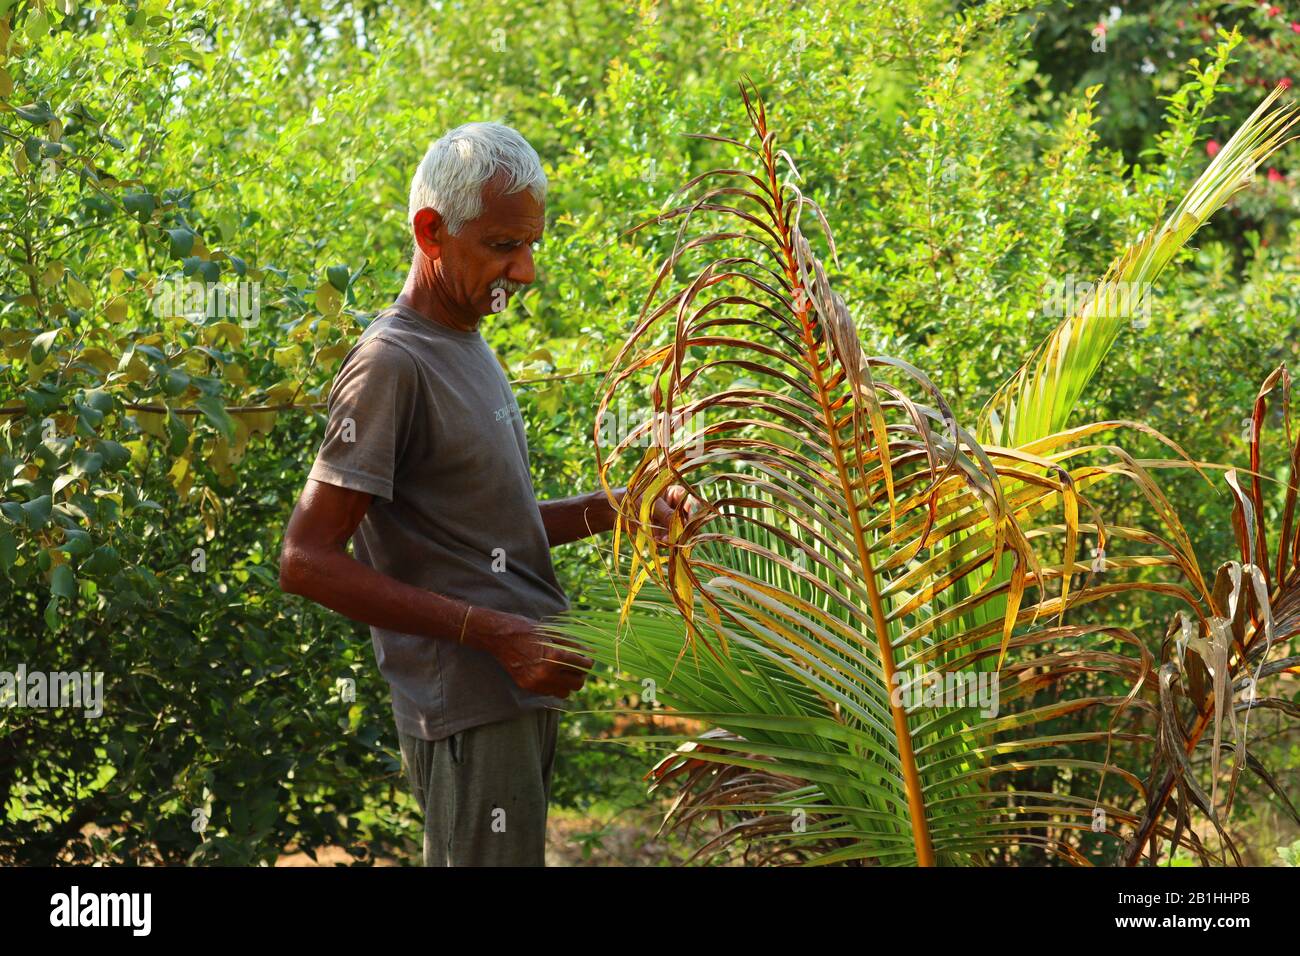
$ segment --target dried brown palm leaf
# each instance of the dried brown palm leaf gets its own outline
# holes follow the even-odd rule
[[[1224,827],[1243,769],[1252,772],[1278,797],[1279,806],[1300,824],[1300,815],[1275,778],[1248,749],[1251,713],[1267,709],[1291,718],[1300,717],[1300,708],[1283,694],[1278,682],[1300,674],[1300,657],[1295,654],[1300,631],[1300,527],[1296,522],[1297,490],[1300,486],[1300,436],[1292,438],[1290,411],[1291,377],[1284,365],[1270,374],[1259,389],[1251,417],[1250,480],[1244,488],[1235,470],[1228,471],[1227,481],[1234,495],[1233,521],[1240,557],[1219,567],[1213,592],[1196,619],[1182,613],[1171,623],[1163,648],[1159,682],[1161,714],[1158,761],[1152,778],[1151,801],[1126,854],[1127,863],[1134,866],[1148,849],[1153,862],[1157,855],[1157,823],[1168,815],[1177,831],[1192,824],[1191,809],[1199,809],[1215,828],[1226,851],[1239,863],[1240,857]],[[1266,521],[1270,504],[1263,484],[1261,439],[1270,394],[1279,387],[1289,458],[1275,549],[1271,549]],[[1209,791],[1203,786],[1191,759],[1199,747],[1209,748]],[[1225,751],[1233,758],[1225,799],[1218,799]],[[1170,800],[1175,789],[1184,795],[1181,801]],[[1273,695],[1265,695],[1265,686],[1276,688]]]

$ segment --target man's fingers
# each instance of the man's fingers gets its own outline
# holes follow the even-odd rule
[[[548,696],[565,698],[582,687],[585,682],[585,673],[566,666],[562,666],[553,669],[540,684],[537,691]]]
[[[587,669],[593,665],[593,660],[577,652],[558,647],[548,647],[544,660],[568,667]]]
[[[662,493],[656,501],[654,509],[655,523],[663,530],[654,532],[656,539],[661,543],[666,543],[666,531],[670,524],[674,514],[680,510],[682,522],[689,521],[696,509],[703,503],[682,485],[672,485]]]
[[[689,492],[685,485],[675,484],[664,491],[661,499],[674,508],[681,507],[688,516],[698,507],[702,504],[701,500]]]

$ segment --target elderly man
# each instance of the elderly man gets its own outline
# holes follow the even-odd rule
[[[561,699],[581,688],[590,659],[554,644],[537,626],[569,605],[551,564],[549,549],[612,528],[616,515],[602,491],[538,503],[532,486],[524,424],[502,367],[480,333],[481,318],[504,308],[509,295],[535,281],[533,250],[544,234],[547,182],[537,154],[518,132],[499,124],[473,123],[453,129],[429,148],[412,181],[408,208],[415,248],[403,292],[365,330],[342,364],[331,391],[326,435],[285,534],[280,573],[281,587],[369,625],[378,666],[390,685],[401,753],[424,818],[424,865],[543,865],[547,808]],[[656,524],[665,521],[673,495],[656,501]],[[355,560],[345,549],[355,535]]]

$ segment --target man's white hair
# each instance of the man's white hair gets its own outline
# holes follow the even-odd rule
[[[484,185],[500,172],[506,176],[505,194],[513,194],[526,189],[541,203],[545,202],[548,185],[538,154],[517,130],[498,123],[477,122],[462,125],[448,132],[429,147],[412,180],[409,199],[408,220],[412,222],[417,211],[425,207],[433,208],[442,216],[451,234],[456,235],[465,223],[477,218],[482,213],[482,192]]]

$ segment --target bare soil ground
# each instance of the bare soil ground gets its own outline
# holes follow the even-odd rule
[[[636,815],[625,813],[613,818],[583,815],[571,812],[553,810],[548,819],[546,862],[547,866],[653,866],[670,865],[680,857],[680,852],[655,837],[657,818],[651,813]],[[317,848],[315,862],[304,852],[288,848],[275,862],[276,867],[306,867],[351,865],[356,861],[342,846]],[[390,856],[375,857],[375,866],[419,865],[419,848],[412,848],[411,856],[405,860]]]

